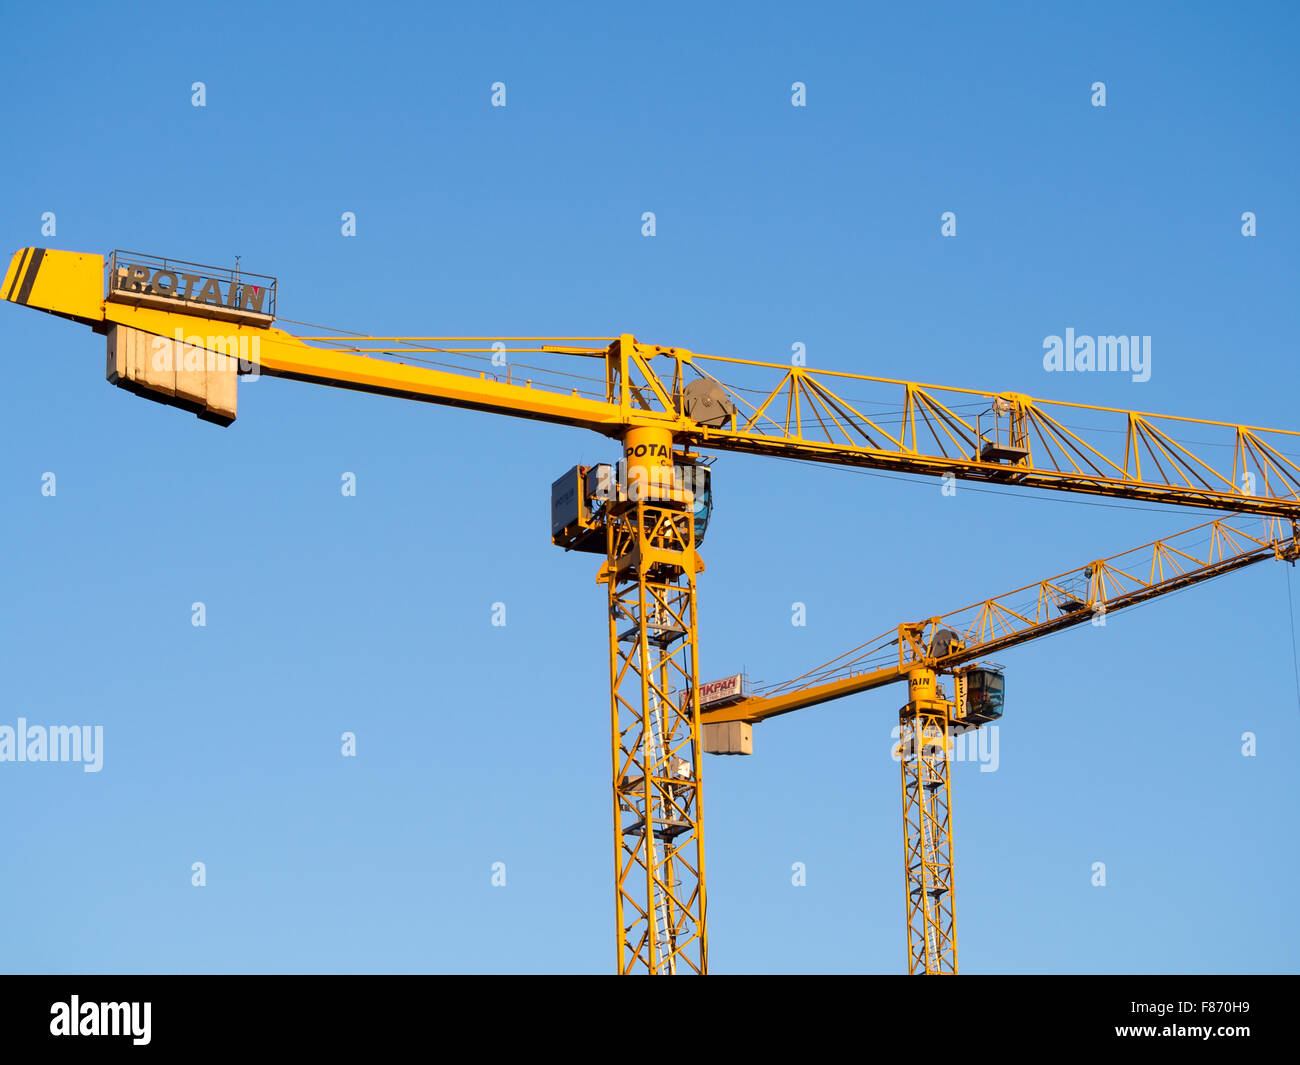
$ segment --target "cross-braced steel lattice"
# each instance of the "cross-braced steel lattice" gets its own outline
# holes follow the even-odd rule
[[[913,701],[900,714],[900,738],[906,879],[906,894],[909,973],[953,974],[957,973],[953,885],[948,708],[942,703],[931,703],[924,710]]]
[[[694,523],[689,505],[638,501],[611,503],[607,510],[609,614],[618,963],[618,973],[705,973],[707,969],[704,862],[701,826],[701,754],[698,704]]]

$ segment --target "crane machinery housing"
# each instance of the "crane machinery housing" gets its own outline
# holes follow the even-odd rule
[[[746,724],[816,697],[817,685],[701,711],[696,578],[705,568],[698,549],[712,507],[711,452],[733,452],[1295,520],[1300,517],[1300,468],[1288,453],[1299,433],[1232,423],[1039,400],[1018,392],[973,390],[700,353],[640,342],[630,334],[596,337],[454,337],[296,334],[280,329],[276,278],[130,252],[95,254],[27,247],[14,254],[0,283],[0,298],[88,326],[107,339],[106,378],[121,388],[227,426],[237,418],[237,378],[252,373],[586,429],[619,442],[618,463],[572,469],[552,489],[552,538],[559,546],[602,555],[597,579],[607,587],[617,972],[707,973],[707,905],[702,826],[702,725]],[[946,768],[922,753],[904,800],[915,808],[922,949],[908,963],[912,971],[955,971],[955,938],[951,944],[951,847],[923,839],[932,826],[947,825]],[[944,738],[957,710],[936,688],[935,672],[959,665],[951,642],[943,655],[901,626],[898,673],[909,680],[910,727],[924,739]],[[996,675],[961,671],[966,716],[994,716]],[[868,674],[829,681],[846,695]],[[926,901],[947,898],[942,916]]]

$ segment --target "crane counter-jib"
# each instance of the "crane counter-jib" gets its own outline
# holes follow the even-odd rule
[[[142,396],[183,407],[223,425],[235,420],[237,377],[249,372],[571,426],[622,439],[635,429],[654,429],[678,445],[928,476],[945,476],[1021,487],[1300,519],[1300,432],[1035,399],[1018,392],[981,391],[693,352],[639,342],[632,337],[466,338],[295,335],[273,325],[276,279],[125,253],[109,257],[28,247],[13,255],[0,288],[6,300],[81,322],[110,337],[109,380]]]
[[[577,466],[552,486],[552,543],[602,556],[597,580],[606,589],[615,874],[617,972],[708,972],[701,798],[702,722],[746,733],[753,721],[907,677],[910,699],[900,720],[909,907],[909,970],[956,973],[952,853],[944,739],[951,725],[986,722],[1001,714],[1002,690],[970,664],[970,657],[1081,623],[1099,609],[1117,610],[1268,557],[1295,558],[1294,530],[1256,536],[1219,520],[1141,550],[1105,560],[950,614],[903,626],[783,686],[723,709],[698,706],[697,576],[704,568],[698,549],[710,512],[709,472],[686,488],[676,474],[708,463],[691,449],[734,452],[1260,515],[1273,524],[1300,519],[1300,432],[1035,399],[1020,392],[957,388],[644,344],[632,336],[488,337],[375,336],[336,330],[309,336],[287,331],[278,281],[272,277],[129,252],[100,255],[25,247],[13,256],[0,282],[2,299],[83,324],[106,339],[105,377],[114,385],[224,426],[236,420],[240,378],[260,374],[587,429],[620,441],[626,477],[604,476],[601,466]],[[940,695],[935,674],[953,669],[960,688],[956,705]],[[725,752],[749,754],[751,737],[741,736]]]

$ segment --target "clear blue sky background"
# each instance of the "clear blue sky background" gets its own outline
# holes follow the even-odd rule
[[[783,362],[801,340],[813,366],[1296,428],[1298,16],[1292,4],[660,5],[373,5],[8,5],[0,18],[0,248],[134,249],[279,275],[284,316],[385,334],[610,334]],[[226,431],[117,391],[103,381],[103,341],[83,328],[0,305],[3,566],[2,721],[104,725],[105,768],[0,764],[0,968],[19,971],[599,971],[614,965],[605,625],[593,556],[562,555],[548,540],[548,485],[573,463],[613,459],[612,443],[580,432],[267,379],[241,387],[239,421]],[[958,942],[965,972],[1295,971],[1300,943],[1294,838],[1300,734],[1285,567],[1273,563],[1006,654],[1008,701],[997,773],[955,770]],[[779,681],[903,620],[950,609],[1202,521],[1203,514],[984,492],[723,455],[701,589],[703,673]],[[899,788],[888,735],[905,692],[891,688],[759,727],[756,757],[707,760],[705,808],[713,971],[901,971],[905,955]],[[1152,379],[1044,373],[1041,341],[1065,331],[1151,335]],[[358,733],[359,757],[339,757],[342,731]],[[958,237],[940,238],[940,213],[958,213]],[[340,237],[341,212],[357,212],[358,236]],[[790,106],[791,82],[807,83],[807,109]],[[358,474],[357,498],[340,496],[342,471]],[[193,861],[207,862],[208,887],[190,886]],[[507,82],[508,107],[488,106],[496,80]],[[490,626],[492,602],[508,603],[507,627]],[[1089,105],[1093,81],[1107,83],[1107,108]],[[190,106],[192,82],[207,83],[207,108]],[[193,601],[207,603],[207,628],[189,624]],[[1258,734],[1258,757],[1241,756],[1242,732]],[[1108,886],[1090,886],[1092,862],[1107,863]],[[507,863],[507,887],[490,886],[492,862]],[[1258,213],[1258,237],[1239,234],[1246,210]],[[791,627],[792,602],[807,603],[807,627]],[[658,236],[640,236],[645,210],[657,212]],[[57,213],[57,237],[40,236],[44,211]],[[57,473],[57,497],[40,495],[43,472]]]

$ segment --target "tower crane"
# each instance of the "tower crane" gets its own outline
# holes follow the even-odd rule
[[[1001,668],[984,657],[1084,623],[1103,624],[1106,616],[1271,558],[1294,563],[1300,555],[1300,532],[1294,522],[1268,517],[1261,522],[1215,520],[942,615],[903,624],[787,682],[747,695],[740,675],[700,686],[703,743],[708,754],[753,754],[752,724],[899,682],[907,682],[908,700],[899,713],[899,743],[894,752],[901,765],[906,908],[909,974],[957,974],[950,768],[954,735],[997,722],[1004,713],[1005,678]],[[953,679],[951,699],[936,680],[945,673]]]
[[[707,972],[706,893],[702,828],[696,577],[705,567],[698,551],[711,509],[710,451],[726,451],[1293,519],[1300,518],[1300,466],[1288,456],[1300,432],[1033,399],[1023,393],[980,391],[701,353],[640,342],[630,334],[599,337],[444,337],[288,332],[275,323],[323,329],[277,316],[278,281],[272,277],[124,251],[103,255],[26,247],[13,255],[0,284],[0,298],[88,326],[107,339],[106,378],[119,387],[224,426],[236,420],[238,377],[258,374],[587,429],[620,442],[618,463],[574,468],[552,488],[552,542],[603,556],[597,578],[607,589],[618,972]]]

